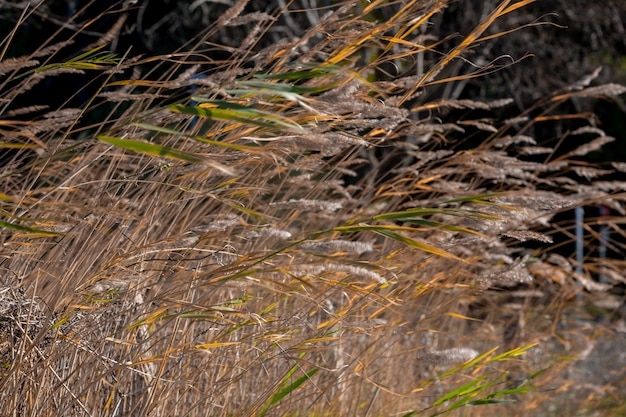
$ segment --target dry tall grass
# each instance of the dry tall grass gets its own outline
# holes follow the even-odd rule
[[[552,252],[553,215],[574,207],[602,203],[623,216],[624,182],[605,179],[621,164],[599,169],[580,158],[613,140],[593,124],[558,134],[558,142],[586,134],[587,143],[563,155],[530,135],[537,126],[552,126],[571,119],[592,121],[592,115],[563,113],[563,104],[574,98],[615,96],[626,92],[620,85],[592,86],[594,75],[548,97],[517,117],[497,119],[509,101],[436,100],[426,92],[498,69],[495,63],[477,66],[475,73],[460,75],[448,72],[448,63],[472,59],[471,51],[506,33],[490,33],[489,26],[532,1],[502,2],[480,25],[445,52],[428,35],[428,20],[446,6],[448,1],[424,1],[344,3],[302,11],[245,14],[246,1],[236,1],[192,47],[166,57],[144,58],[115,57],[92,48],[72,61],[54,64],[54,53],[67,44],[48,46],[28,56],[0,61],[3,144],[15,150],[2,166],[2,276],[0,401],[5,415],[72,416],[434,415],[463,405],[457,415],[546,415],[562,378],[563,356],[578,354],[562,315],[578,294],[603,293],[624,280],[623,261],[588,259],[582,274],[573,260]],[[107,80],[86,108],[53,110],[36,120],[22,121],[41,107],[11,108],[15,98],[59,72],[103,71]],[[225,62],[211,61],[216,33],[247,33]],[[261,41],[294,19],[311,25],[303,33],[268,47]],[[78,122],[100,102],[117,104],[100,124],[85,127]],[[617,392],[606,390],[567,407],[593,407]],[[608,218],[613,234],[623,234],[624,217]],[[183,99],[167,106],[163,100],[175,94]],[[150,73],[140,73],[150,63],[160,62]],[[553,351],[555,336],[566,351]],[[592,280],[601,273],[607,282]]]

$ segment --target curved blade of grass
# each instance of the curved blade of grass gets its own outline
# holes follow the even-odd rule
[[[386,236],[410,246],[414,247],[420,250],[450,259],[465,263],[466,261],[450,253],[443,250],[419,241],[415,240],[403,235],[382,228],[378,230],[373,231],[377,233]]]
[[[290,369],[290,370],[282,381],[280,387],[279,391],[272,395],[269,399],[263,406],[260,411],[258,415],[260,417],[264,416],[271,407],[277,403],[283,398],[290,393],[307,381],[319,371],[319,368],[315,368],[308,372],[305,372],[305,374],[290,384],[286,386],[284,384],[293,374],[300,367],[296,365]]]
[[[478,385],[483,381],[489,376],[485,375],[475,380],[474,380],[455,389],[442,396],[433,403],[433,407],[439,405],[456,397],[461,396],[465,396],[481,389],[484,385]]]
[[[114,54],[99,54],[98,51],[106,45],[101,45],[80,55],[61,63],[42,66],[34,70],[34,72],[42,72],[55,69],[62,68],[84,69],[89,70],[96,70],[105,69],[113,65],[117,65],[121,60]]]
[[[199,97],[192,97],[193,100],[202,104],[195,106],[173,105],[169,107],[172,111],[206,118],[233,121],[250,124],[271,129],[286,129],[302,133],[306,132],[300,125],[288,119],[278,115],[241,105],[220,100],[210,100]]]
[[[469,217],[484,220],[502,220],[501,218],[493,215],[476,210],[441,208],[412,208],[405,211],[386,213],[372,217],[375,220],[405,220],[407,221],[413,219],[417,216],[425,216],[437,214],[441,214],[459,217]]]
[[[485,200],[489,198],[496,197],[504,195],[504,193],[487,193],[485,194],[475,195],[460,197],[455,198],[444,201],[444,203],[461,202],[486,202],[483,200]]]
[[[397,233],[394,231],[412,231],[416,230],[410,227],[387,225],[376,225],[358,224],[360,225],[342,226],[336,227],[330,230],[336,232],[351,233],[361,231],[372,231],[403,243],[410,246],[426,252],[465,263],[466,261],[446,251]]]
[[[3,227],[15,230],[32,233],[37,235],[46,236],[58,236],[62,235],[61,233],[53,232],[31,227],[19,225],[2,221],[0,221],[0,227]]]
[[[370,225],[361,223],[357,225],[341,226],[336,227],[331,230],[335,232],[350,233],[365,231],[376,231],[381,230],[404,231],[415,231],[415,229],[411,227],[406,226],[386,225]],[[327,232],[322,232],[319,234],[323,234]]]
[[[41,147],[40,145],[36,144],[31,144],[11,143],[6,143],[2,142],[4,143],[0,143],[0,149],[37,149]]]
[[[488,360],[486,363],[511,360],[511,359],[524,354],[530,349],[537,345],[539,342],[535,342],[524,346],[507,351]]]
[[[309,89],[291,86],[292,85],[276,83],[253,82],[240,82],[244,85],[254,86],[257,88],[245,89],[230,89],[224,90],[225,93],[233,95],[248,96],[254,97],[259,96],[281,97],[289,101],[297,103],[306,108],[311,109],[306,103],[307,99],[300,94],[309,90],[309,92],[320,91],[318,92],[326,91],[334,86],[331,86],[325,89],[323,88],[313,88]]]
[[[291,84],[279,83],[272,83],[261,81],[237,81],[236,83],[245,87],[248,87],[265,93],[270,92],[280,95],[287,93],[291,95],[307,94],[305,93],[313,94],[323,92],[332,89],[341,83],[335,82],[313,87],[305,87],[295,86]]]
[[[422,208],[418,207],[405,210],[405,211],[386,213],[374,216],[373,217],[374,220],[384,220],[405,219],[409,219],[414,218],[417,216],[425,216],[437,214],[448,214],[456,216],[460,214],[453,209],[427,208]]]
[[[529,382],[548,371],[551,368],[544,368],[534,373],[526,378],[525,379],[519,386],[524,386]]]
[[[444,414],[462,406],[470,406],[496,404],[518,402],[513,398],[509,399],[501,398],[500,397],[508,396],[518,394],[523,394],[537,388],[532,386],[525,386],[524,383],[515,388],[506,389],[487,395],[477,400],[471,400],[478,392],[495,386],[502,383],[504,379],[508,374],[504,371],[494,380],[478,386],[474,386],[478,381],[473,381],[452,392],[445,395],[435,402],[434,406],[439,405],[446,401],[455,397],[463,397],[446,409],[431,416],[432,417]],[[529,380],[543,373],[547,369],[544,369],[526,379]]]
[[[217,342],[201,344],[195,345],[194,348],[197,349],[207,350],[215,348],[230,346],[235,346],[241,343],[237,341],[232,341],[230,342]]]
[[[517,207],[495,203],[487,200],[489,198],[498,197],[506,194],[504,193],[490,193],[492,194],[487,194],[468,196],[456,198],[444,201],[444,204],[450,203],[461,202],[470,202],[478,204],[489,205],[494,206],[505,209],[517,211],[521,209]]]
[[[271,404],[275,404],[287,395],[293,391],[316,374],[319,370],[319,368],[315,368],[310,371],[292,383],[285,387],[274,395],[272,397],[270,401]]]
[[[361,232],[367,230],[375,231],[379,229],[389,230],[410,231],[415,231],[415,228],[406,226],[384,225],[370,225],[361,223],[357,225],[343,226],[334,227],[333,231],[346,233],[355,232]],[[421,219],[407,218],[409,219],[401,219],[408,223],[416,224],[422,226],[436,228],[458,232],[468,233],[482,237],[487,238],[488,236],[474,230],[463,227],[449,225],[434,221]]]
[[[514,399],[479,399],[481,400],[471,401],[467,402],[465,405],[469,406],[484,405],[496,404],[511,403],[515,403],[518,401]],[[510,395],[515,393],[507,393],[509,394],[504,394],[506,395]],[[522,392],[516,392],[519,393],[524,393]]]
[[[299,94],[294,92],[280,91],[273,90],[269,89],[229,89],[224,91],[225,93],[233,95],[248,96],[252,97],[259,96],[281,97],[289,101],[297,103],[301,106],[315,112],[315,110],[306,103],[307,99]]]
[[[443,374],[439,375],[439,380],[459,372],[461,370],[466,370],[473,367],[486,358],[498,349],[498,347],[495,347],[473,359],[467,362],[461,364],[443,373]]]
[[[258,153],[262,152],[258,147],[243,145],[238,145],[225,142],[208,139],[201,136],[189,135],[183,132],[173,129],[141,123],[134,123],[133,125],[141,128],[147,130],[161,133],[181,136],[193,139],[200,142],[225,148],[250,153]]]
[[[480,391],[490,388],[497,384],[499,379],[502,379],[507,373],[503,373],[494,381],[489,382],[478,386],[469,388],[458,393],[457,396],[461,397],[460,399],[442,411],[435,414],[432,417],[448,413],[458,408],[465,406],[470,405],[472,399],[477,396]]]
[[[140,141],[132,140],[101,135],[96,138],[103,142],[128,150],[154,156],[159,156],[193,162],[197,162],[201,160],[200,158],[192,154],[174,149],[172,148]]]
[[[76,57],[70,59],[65,62],[45,65],[23,73],[19,74],[12,78],[12,80],[20,79],[34,73],[39,73],[53,70],[61,68],[70,68],[82,70],[102,70],[110,68],[112,66],[117,65],[122,61],[114,54],[98,54],[98,51],[106,45],[101,45]]]
[[[530,386],[525,386],[521,387],[499,391],[482,398],[479,400],[468,402],[467,405],[481,405],[497,403],[508,402],[516,402],[512,399],[502,399],[496,400],[495,398],[511,395],[517,394],[521,394],[530,391],[536,387]]]
[[[324,63],[295,63],[290,65],[302,68],[309,68],[311,69],[300,70],[277,74],[255,74],[254,77],[264,79],[287,80],[293,80],[298,81],[307,80],[332,74],[341,74],[345,73],[345,69],[340,65],[335,65]]]
[[[128,325],[125,329],[128,330],[138,327],[142,325],[151,325],[161,320],[168,314],[169,308],[167,307],[161,307],[147,316]]]
[[[431,228],[441,229],[456,232],[461,232],[471,234],[485,238],[487,238],[487,236],[479,232],[459,226],[449,225],[435,221],[420,219],[406,219],[405,222]]]

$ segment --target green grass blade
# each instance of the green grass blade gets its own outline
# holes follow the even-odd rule
[[[485,202],[486,199],[501,196],[505,193],[487,193],[485,194],[474,195],[455,198],[448,200],[444,201],[444,203],[465,202]]]
[[[0,227],[4,227],[10,229],[31,233],[43,236],[58,236],[62,235],[61,233],[46,231],[41,229],[25,226],[15,224],[7,222],[0,221]]]
[[[439,378],[442,379],[446,377],[454,374],[461,370],[466,370],[473,367],[486,358],[498,349],[498,347],[495,347],[471,360],[467,362],[463,363],[440,375]]]
[[[286,93],[289,94],[314,94],[323,92],[331,89],[337,86],[340,83],[335,82],[315,87],[302,87],[289,84],[279,83],[271,83],[260,81],[238,81],[237,84],[266,93],[270,92],[279,95]]]
[[[339,226],[332,229],[333,232],[351,233],[363,231],[377,231],[382,230],[405,231],[414,231],[415,229],[411,227],[407,226],[383,225],[377,225],[359,224],[357,225]]]
[[[294,122],[276,115],[251,108],[228,103],[225,108],[215,107],[186,106],[182,105],[173,105],[169,107],[172,111],[206,118],[237,122],[254,125],[274,130],[280,130],[285,129],[302,133],[306,132],[301,126]],[[216,101],[207,101],[213,104],[223,104],[226,102]],[[202,99],[194,96],[194,100],[199,101]]]
[[[525,346],[513,349],[496,356],[488,360],[487,363],[495,362],[500,361],[506,361],[521,355],[525,354],[528,350],[532,348],[538,344],[538,342],[534,342]]]
[[[208,139],[200,136],[193,135],[189,135],[183,132],[173,129],[142,123],[136,123],[133,125],[143,129],[155,132],[186,137],[204,143],[229,149],[250,153],[259,153],[260,149],[257,147],[242,145],[238,145],[225,142]]]
[[[523,386],[525,387],[520,387],[509,389],[502,390],[487,396],[478,401],[493,401],[493,399],[509,395],[526,393],[535,388],[536,387],[530,386]],[[512,401],[510,400],[496,400],[499,401]]]
[[[344,74],[347,70],[340,65],[324,63],[295,63],[291,66],[303,68],[308,68],[303,70],[299,70],[277,74],[255,74],[254,78],[267,79],[300,81],[307,80],[330,75],[340,74]]]
[[[380,234],[391,238],[412,247],[416,248],[425,252],[431,253],[442,257],[455,260],[461,262],[466,262],[466,261],[450,253],[443,250],[419,241],[415,240],[403,235],[381,228],[381,229],[373,231]]]
[[[541,375],[547,372],[550,368],[545,368],[538,371],[527,377],[524,381],[520,386],[522,386],[536,378]]]
[[[442,214],[459,215],[456,211],[448,209],[432,208],[412,208],[404,211],[387,213],[374,216],[373,219],[376,220],[394,220],[411,219],[417,216],[426,216],[438,214]]]
[[[330,231],[346,233],[351,233],[361,231],[371,231],[393,239],[420,250],[450,259],[453,259],[460,262],[466,262],[466,261],[446,251],[397,233],[394,231],[415,231],[415,229],[411,227],[387,225],[375,225],[359,224],[357,225],[352,225],[335,227]]]
[[[502,220],[501,218],[488,213],[486,213],[476,210],[441,208],[412,208],[405,211],[386,213],[372,217],[375,220],[408,220],[413,219],[417,216],[426,216],[438,214],[442,214],[457,217],[465,217],[486,220]]]
[[[282,389],[271,397],[270,404],[273,405],[280,401],[280,400],[303,384],[305,382],[314,376],[319,370],[319,368],[315,368],[310,371],[292,383]]]
[[[423,226],[430,228],[434,228],[446,230],[454,232],[459,232],[471,234],[485,238],[487,238],[487,236],[479,232],[473,230],[458,226],[451,225],[447,225],[443,223],[435,221],[420,219],[406,219],[405,222],[418,225]]]
[[[482,377],[461,386],[449,392],[438,399],[433,403],[433,406],[437,406],[456,397],[461,396],[467,395],[481,389],[482,385],[478,385],[488,377],[483,375]]]
[[[98,51],[106,45],[102,45],[80,55],[61,63],[46,65],[35,69],[34,72],[41,72],[61,68],[68,68],[90,70],[100,70],[105,69],[113,65],[117,65],[121,60],[114,54],[105,54],[97,55]]]
[[[315,368],[308,372],[305,372],[304,375],[288,385],[284,385],[300,367],[297,364],[292,367],[282,379],[278,387],[278,391],[273,394],[263,405],[260,410],[258,416],[261,417],[265,415],[273,405],[274,405],[287,395],[292,392],[313,376],[319,371],[319,368]],[[299,355],[299,358],[304,357],[305,353],[304,352]]]
[[[468,403],[466,405],[470,406],[483,405],[498,404],[507,403],[513,403],[517,402],[516,400],[512,399],[498,399],[500,400],[492,399],[481,399],[479,400],[467,402]]]
[[[201,160],[200,158],[192,154],[167,147],[155,144],[148,143],[140,141],[132,140],[101,135],[96,138],[101,141],[124,149],[146,154],[146,155],[159,156],[191,162],[196,162]]]

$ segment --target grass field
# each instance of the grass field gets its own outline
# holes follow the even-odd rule
[[[2,207],[0,269],[0,403],[6,416],[552,416],[573,415],[616,416],[625,413],[624,246],[615,239],[606,258],[599,256],[602,229],[624,238],[625,163],[592,165],[586,157],[614,140],[594,123],[593,114],[572,112],[572,102],[620,96],[626,88],[617,84],[594,84],[597,72],[520,110],[513,99],[472,100],[443,94],[470,79],[507,70],[497,57],[475,63],[472,58],[502,36],[514,36],[527,21],[500,32],[489,29],[533,1],[500,2],[471,33],[440,39],[429,37],[429,21],[448,5],[448,1],[336,2],[304,12],[246,13],[246,1],[235,1],[193,44],[165,56],[137,57],[106,52],[119,26],[99,43],[75,51],[73,59],[56,60],[58,52],[72,50],[71,42],[53,43],[20,57],[0,57],[0,131],[5,152],[0,170]],[[37,103],[16,108],[19,99],[45,80],[73,73],[101,74],[84,106],[48,109]],[[585,206],[584,265],[563,249],[576,242],[575,222],[566,215]],[[273,43],[272,34],[294,25],[302,32]],[[238,40],[238,47],[213,43],[217,35]],[[589,213],[601,204],[611,212],[603,218]],[[5,46],[20,32],[18,21]]]

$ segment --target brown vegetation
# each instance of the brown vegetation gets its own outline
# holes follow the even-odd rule
[[[595,84],[597,72],[560,88],[518,112],[507,99],[466,99],[438,93],[499,69],[487,46],[507,35],[502,22],[521,13],[531,1],[502,1],[460,38],[431,37],[428,27],[448,5],[447,0],[423,1],[342,3],[272,15],[246,9],[247,1],[237,1],[184,51],[154,58],[109,55],[94,44],[71,60],[55,61],[55,54],[70,43],[48,45],[24,57],[0,59],[0,127],[7,154],[0,169],[2,209],[0,317],[0,403],[6,415],[85,416],[439,415],[562,415],[623,412],[624,359],[620,351],[602,351],[605,358],[615,354],[615,372],[578,384],[574,359],[599,358],[597,348],[624,337],[616,288],[625,283],[623,258],[586,257],[583,267],[557,249],[574,238],[574,228],[552,219],[573,207],[606,205],[613,216],[587,220],[585,237],[588,252],[601,240],[596,226],[602,222],[623,238],[625,184],[614,175],[625,170],[622,162],[598,168],[584,157],[614,140],[592,123],[593,115],[566,113],[570,101],[620,96],[626,88],[615,83]],[[56,74],[101,71],[104,80],[82,108],[44,109],[37,105],[15,108],[18,97]],[[210,40],[223,33],[238,34],[238,44],[218,45]],[[544,145],[579,139],[581,144],[561,152]],[[450,70],[457,62],[476,64],[475,74]],[[574,119],[586,126],[563,131],[563,122]],[[472,62],[476,50],[484,50],[487,61]],[[272,42],[278,29],[290,34],[281,42]],[[294,20],[308,26],[300,34],[292,30]],[[555,137],[533,137],[537,127]],[[624,247],[615,241],[612,251],[623,255]]]

